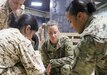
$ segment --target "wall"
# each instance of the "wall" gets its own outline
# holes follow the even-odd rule
[[[66,8],[69,4],[71,0],[50,0],[50,20],[53,20],[58,21],[60,30],[63,32],[74,32],[74,31],[70,26],[69,22],[66,20],[65,13]]]
[[[94,14],[99,15],[107,16],[107,2],[106,4],[101,6],[98,8],[96,13]]]
[[[29,13],[33,15],[35,15],[36,18],[39,26],[41,26],[43,22],[44,23],[48,23],[46,22],[49,21],[49,12],[41,11],[39,10],[26,7],[25,9],[25,13]]]

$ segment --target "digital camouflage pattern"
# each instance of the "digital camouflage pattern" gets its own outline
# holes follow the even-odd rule
[[[43,74],[45,70],[45,69],[42,62],[41,61],[43,60],[38,59],[37,54],[35,54],[35,53],[30,40],[29,40],[21,34],[19,30],[14,28],[7,28],[9,29],[4,29],[0,30],[0,75],[43,75]]]
[[[0,0],[0,30],[4,28],[8,27],[7,24],[7,22],[9,14],[9,8],[7,2],[7,0]],[[21,16],[24,12],[24,5],[22,5],[22,7],[16,11],[14,13],[16,17],[17,17]]]
[[[45,41],[44,44],[43,44],[41,49],[40,49],[44,65],[45,65],[46,68],[49,63],[50,63],[52,67],[51,74],[49,75],[71,75],[68,73],[71,73],[71,69],[74,64],[73,64],[75,61],[75,57],[74,59],[75,55],[75,52],[73,51],[73,47],[71,39],[68,38],[68,37],[60,35],[58,42],[56,45],[52,45],[49,40]]]
[[[102,16],[103,17],[92,17],[87,21],[85,30],[84,30],[82,34],[81,33],[82,38],[80,42],[77,46],[78,47],[74,49],[80,52],[77,55],[77,60],[75,66],[72,70],[72,75],[107,75],[107,18]]]

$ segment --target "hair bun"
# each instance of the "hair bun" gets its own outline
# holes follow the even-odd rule
[[[90,14],[96,11],[95,4],[90,2],[87,4],[87,9]]]

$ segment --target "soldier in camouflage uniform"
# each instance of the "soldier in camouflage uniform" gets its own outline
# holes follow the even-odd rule
[[[48,73],[48,74],[53,75],[70,75],[71,69],[73,65],[75,58],[74,59],[75,55],[73,49],[72,42],[67,36],[61,35],[58,28],[58,24],[54,21],[49,21],[47,24],[49,40],[45,41],[43,44],[41,49],[40,49],[43,61],[44,64],[47,69]]]
[[[23,4],[25,0],[0,0],[0,29],[7,28],[8,26],[7,25],[7,21],[8,17],[11,12],[15,12],[13,13],[17,16],[15,17],[18,17],[24,13],[24,5],[21,4]]]
[[[107,75],[107,18],[103,16],[99,16],[95,17],[92,13],[96,11],[94,3],[88,0],[89,1],[85,0],[73,0],[70,4],[66,10],[66,16],[68,20],[76,31],[81,34],[82,38],[80,42],[75,49],[76,53],[76,62],[73,68],[72,69],[72,75]]]
[[[33,15],[28,14],[24,14],[16,21],[18,22],[13,21],[16,19],[10,18],[12,20],[9,24],[10,27],[11,27],[12,24],[17,24],[17,27],[15,28],[10,28],[0,30],[0,75],[44,75],[44,73],[45,69],[41,59],[39,58],[38,60],[38,55],[35,54],[33,47],[30,40],[32,39],[32,37],[38,29],[38,25],[36,20]]]

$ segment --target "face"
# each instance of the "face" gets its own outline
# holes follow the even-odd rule
[[[21,8],[21,7],[25,1],[26,0],[8,0],[9,4],[9,8],[13,11],[17,10],[17,9]]]
[[[48,27],[48,32],[49,38],[52,44],[56,44],[58,40],[59,35],[59,31],[58,26],[52,26]]]
[[[21,31],[22,34],[30,40],[32,40],[32,38],[34,35],[36,31],[35,30],[31,30],[31,28],[29,24],[28,26],[24,26]]]
[[[34,30],[30,30],[30,33],[27,34],[27,38],[30,40],[32,40],[33,35],[34,37],[35,31]]]
[[[65,13],[67,19],[70,23],[71,27],[73,27],[78,33],[82,33],[84,28],[84,24],[85,22],[83,18],[82,14],[77,14],[77,16],[72,15],[67,12],[66,11],[66,15]]]

